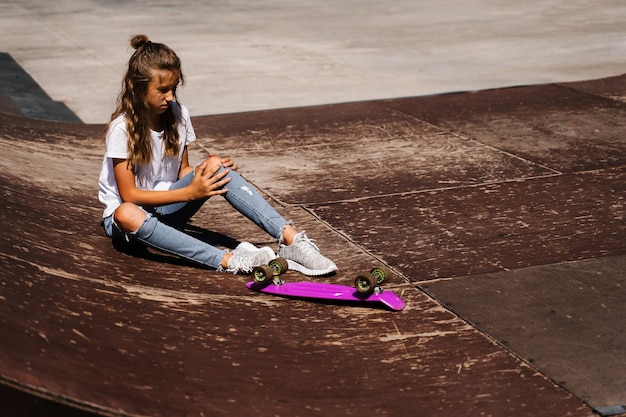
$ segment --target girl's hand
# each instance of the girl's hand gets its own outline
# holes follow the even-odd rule
[[[223,157],[222,159],[221,157],[222,166],[225,168],[229,168],[235,171],[239,168],[237,166],[234,162],[231,158],[232,157]],[[216,156],[218,156],[210,152],[209,157]]]
[[[190,200],[197,200],[212,197],[210,196],[225,194],[228,190],[224,186],[231,180],[228,178],[222,178],[228,174],[228,170],[224,170],[220,173],[216,173],[222,166],[218,164],[209,168],[207,160],[196,168],[193,180],[189,186],[190,196]]]

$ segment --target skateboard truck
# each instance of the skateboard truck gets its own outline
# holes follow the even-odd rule
[[[279,277],[288,270],[288,262],[285,258],[277,257],[269,262],[267,265],[261,265],[254,268],[252,273],[255,284],[266,285],[272,283],[275,285],[281,285],[286,282]]]
[[[380,266],[372,269],[368,272],[362,273],[355,278],[354,285],[356,289],[359,293],[364,295],[379,294],[383,291],[382,284],[388,281],[388,280],[391,275],[391,271],[386,266]]]

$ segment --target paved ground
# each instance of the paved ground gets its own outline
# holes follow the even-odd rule
[[[509,86],[594,79],[623,73],[626,51],[624,21],[626,4],[618,0],[529,0],[522,2],[499,0],[396,1],[356,0],[264,0],[260,2],[187,0],[181,1],[154,0],[106,2],[94,0],[0,0],[0,52],[9,53],[38,82],[54,101],[65,103],[84,123],[105,123],[111,113],[129,55],[128,40],[132,33],[143,32],[174,47],[182,58],[189,86],[181,91],[181,98],[194,116],[399,97],[415,96]]]
[[[433,6],[394,2],[395,8],[373,2],[348,10],[323,2],[290,6],[277,1],[249,11],[232,2],[208,16],[209,6],[187,2],[186,8],[128,2],[115,6],[62,1],[54,4],[1,2],[0,142],[10,151],[0,155],[2,203],[0,249],[0,332],[4,335],[0,351],[0,415],[353,415],[418,415],[567,416],[618,415],[626,411],[624,281],[626,265],[625,195],[626,77],[621,76],[622,5],[613,2],[560,2],[491,5],[475,2]],[[246,278],[206,271],[153,252],[120,253],[100,233],[94,188],[102,152],[101,136],[106,113],[99,89],[116,90],[130,19],[142,30],[157,16],[166,16],[179,24],[159,26],[155,32],[183,51],[189,81],[184,101],[192,107],[199,139],[191,157],[197,161],[210,150],[233,155],[246,175],[289,217],[306,230],[339,265],[341,273],[324,280],[342,284],[361,269],[382,261],[394,269],[391,288],[408,301],[404,312],[274,298],[246,290]],[[269,238],[216,199],[197,216],[189,231],[216,244],[231,247],[241,240],[271,245]],[[367,101],[296,108],[286,107],[367,99]],[[208,70],[201,65],[206,50],[215,59]],[[469,93],[424,95],[454,90],[482,90]],[[413,54],[426,50],[431,59],[421,61]],[[434,54],[435,45],[446,45],[445,53]],[[329,62],[326,73],[314,63]]]

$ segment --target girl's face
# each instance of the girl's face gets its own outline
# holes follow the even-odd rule
[[[179,77],[177,71],[157,70],[153,75],[152,79],[149,83],[147,89],[146,98],[151,114],[155,116],[163,114],[174,100],[175,96],[176,88],[179,82]]]

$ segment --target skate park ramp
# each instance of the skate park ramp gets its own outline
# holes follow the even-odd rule
[[[275,8],[243,10],[234,2],[206,24],[202,2],[184,2],[186,9],[166,3],[123,2],[110,6],[65,0],[54,3],[35,1],[1,3],[0,70],[0,196],[0,416],[347,416],[626,416],[625,258],[626,80],[619,55],[622,36],[611,26],[622,7],[614,2],[569,2],[550,9],[556,2],[526,2],[527,13],[486,12],[486,3],[465,2],[461,14],[416,2],[420,10],[400,16],[406,1],[395,11],[368,1],[354,11],[355,21],[343,21],[344,12],[325,2],[297,3],[305,9],[297,12],[278,1]],[[118,89],[127,41],[130,20],[183,53],[189,82],[182,101],[191,108],[198,139],[191,150],[192,163],[212,152],[233,156],[245,177],[255,184],[275,207],[300,226],[339,267],[340,273],[317,280],[348,285],[356,273],[386,263],[394,273],[387,287],[408,303],[404,311],[280,298],[247,290],[248,277],[216,273],[151,250],[115,248],[102,232],[96,188],[104,147],[104,125]],[[210,200],[187,227],[189,234],[230,249],[244,239],[258,245],[276,244],[219,198]],[[207,60],[200,34],[220,42],[226,64]],[[534,52],[526,67],[514,62],[515,48],[506,53],[507,40]],[[262,25],[274,25],[290,42],[251,36]],[[342,26],[365,28],[359,41],[343,38]],[[242,48],[246,52],[270,51],[269,57],[228,55]],[[378,64],[355,76],[368,53]],[[299,57],[298,65],[274,68],[290,54]],[[154,28],[155,16],[166,16],[177,24]],[[309,280],[294,272],[286,273],[287,281]],[[425,51],[420,57],[404,53],[411,48]],[[527,28],[516,38],[505,30]],[[251,72],[235,73],[235,62]],[[398,26],[382,24],[391,15]]]
[[[339,264],[340,274],[323,278],[324,282],[345,283],[358,272],[380,262],[395,271],[389,287],[408,302],[403,312],[284,299],[249,291],[244,284],[250,278],[208,271],[153,251],[120,252],[102,235],[94,189],[102,154],[102,126],[32,119],[3,108],[0,141],[13,151],[1,154],[2,234],[0,241],[2,268],[0,370],[4,412],[63,409],[60,415],[325,415],[377,414],[384,415],[488,415],[569,416],[618,415],[625,404],[623,309],[625,237],[624,204],[626,105],[620,100],[626,88],[625,76],[594,81],[226,115],[195,118],[199,140],[191,158],[235,148],[241,172],[257,185],[276,206],[317,241],[318,245]],[[188,229],[202,239],[230,248],[245,238],[258,245],[273,244],[270,238],[228,207],[224,200],[214,199],[198,215]],[[290,271],[287,280],[304,279]]]

